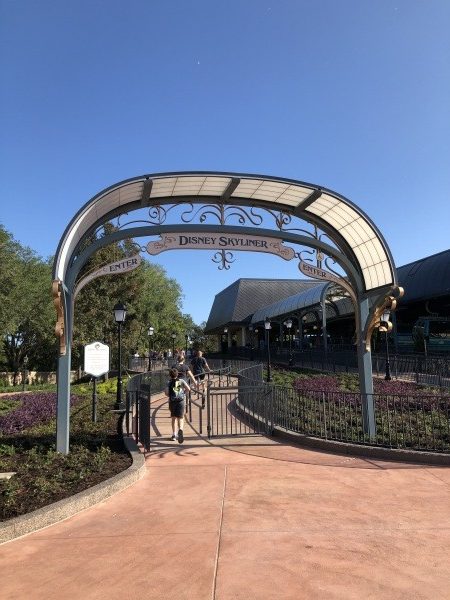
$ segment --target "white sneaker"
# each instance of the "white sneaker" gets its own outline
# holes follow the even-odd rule
[[[175,434],[173,434],[171,438],[171,441],[177,441],[177,438]]]

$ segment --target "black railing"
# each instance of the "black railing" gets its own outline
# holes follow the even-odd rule
[[[126,390],[125,425],[127,435],[133,435],[139,444],[140,442],[145,450],[149,452],[151,440],[150,435],[151,429],[150,425],[151,415],[151,396],[162,392],[166,389],[168,380],[168,366],[138,374],[129,379]],[[221,386],[230,386],[231,370],[231,365],[221,365],[210,364],[211,372],[205,373],[207,383],[213,382]],[[189,394],[186,403],[186,418],[191,422],[193,406],[199,408],[199,433],[203,433],[203,419],[202,412],[205,407],[205,395],[195,391]],[[193,393],[196,394],[196,399],[193,398]]]
[[[217,393],[228,394],[220,406],[220,416],[226,419],[228,411],[234,419],[240,417],[247,424],[254,422],[253,431],[269,433],[276,428],[320,438],[360,444],[425,451],[450,452],[450,396],[445,394],[423,395],[416,394],[402,395],[373,394],[376,425],[376,435],[370,438],[363,428],[362,395],[356,392],[308,390],[270,384],[263,381],[263,365],[240,360],[209,359],[208,363],[214,371],[207,375],[209,389],[214,384]],[[167,369],[137,375],[128,382],[126,396],[126,426],[128,434],[133,434],[146,450],[150,450],[150,396],[164,390],[167,384]],[[203,432],[202,397],[200,394],[195,400],[190,396],[187,403],[188,418],[192,421],[193,406],[199,409],[199,433]],[[214,407],[207,408],[208,433],[210,434]],[[238,433],[237,422],[233,421],[234,433]],[[236,390],[233,397],[232,387]]]
[[[426,357],[422,355],[405,355],[391,354],[389,358],[390,366],[390,374],[392,378],[407,381],[412,381],[422,385],[445,388],[450,388],[450,357],[446,356],[436,357]],[[356,350],[338,350],[327,352],[315,349],[308,350],[297,350],[292,352],[293,361],[292,366],[302,369],[338,373],[358,373],[358,364]],[[264,361],[266,357],[265,351],[261,349],[251,351],[248,347],[229,348],[233,355],[229,357],[231,363],[242,363],[252,355],[255,360]],[[386,371],[386,355],[372,354],[372,370],[374,375],[378,377],[385,377]],[[272,360],[274,364],[289,366],[290,355],[288,350],[275,348],[272,353]]]
[[[266,421],[268,413],[272,415],[272,428],[278,427],[285,430],[320,438],[361,444],[426,451],[450,452],[450,397],[443,395],[397,395],[373,394],[376,425],[376,436],[371,438],[363,429],[362,395],[354,392],[334,391],[296,390],[295,388],[262,383],[262,370],[261,366],[244,369],[239,375],[239,386],[247,390],[245,395],[239,395],[239,404],[244,409],[254,410],[255,405],[265,402],[264,411],[260,411],[259,418]],[[248,386],[253,386],[254,392],[249,405]]]
[[[126,396],[125,421],[127,435],[133,435],[139,443],[141,443],[146,451],[150,451],[150,407],[151,395],[162,392],[165,388],[167,384],[167,370],[159,370],[136,375],[127,382]]]

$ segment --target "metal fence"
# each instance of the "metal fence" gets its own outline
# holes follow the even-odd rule
[[[278,427],[285,430],[321,438],[347,442],[396,448],[445,452],[450,452],[450,396],[442,395],[397,395],[373,394],[376,423],[376,437],[371,439],[363,429],[362,395],[356,392],[297,390],[293,388],[262,383],[262,367],[249,367],[239,374],[239,385],[247,390],[253,385],[254,393],[239,395],[239,405],[253,411],[255,406],[264,405],[264,409],[256,418],[265,422],[270,414],[272,428]]]
[[[125,423],[127,435],[133,435],[146,451],[150,451],[151,413],[151,396],[163,392],[167,386],[168,378],[168,368],[163,366],[158,369],[138,374],[129,379],[126,390]],[[205,373],[207,386],[216,385],[226,388],[231,386],[231,365],[221,365],[210,364],[211,372]],[[198,416],[199,434],[203,433],[203,411],[205,407],[205,400],[200,393],[195,400],[190,392],[186,402],[186,418],[192,422],[193,418],[193,410],[198,409]]]
[[[401,395],[373,394],[376,424],[376,435],[371,439],[364,430],[361,394],[354,392],[334,391],[298,390],[293,387],[274,385],[263,381],[263,364],[241,360],[207,359],[213,372],[207,375],[208,380],[207,427],[208,435],[220,435],[254,433],[270,433],[276,428],[320,438],[361,444],[426,451],[450,452],[450,396],[443,393],[422,395]],[[128,382],[126,394],[126,428],[128,434],[133,434],[146,450],[150,450],[150,395],[162,392],[167,384],[167,369],[137,375]],[[203,417],[204,403],[189,397],[187,404],[187,418],[192,422],[194,409],[198,408],[199,433],[203,434]]]
[[[450,357],[446,356],[402,355],[394,354],[389,357],[390,377],[396,379],[415,382],[419,384],[450,389]],[[312,349],[304,350],[297,350],[290,353],[284,349],[275,348],[271,348],[272,362],[276,364],[284,364],[304,369],[337,373],[358,373],[357,355],[355,351],[343,350],[338,350],[327,352]],[[262,349],[257,349],[241,348],[229,348],[231,363],[253,360],[265,361],[267,353]],[[372,368],[374,376],[385,377],[386,373],[386,355],[372,354]]]
[[[127,435],[133,435],[138,442],[142,444],[145,450],[150,451],[150,409],[151,395],[162,392],[165,388],[167,384],[167,369],[149,372],[136,375],[127,382],[126,394],[125,421]]]

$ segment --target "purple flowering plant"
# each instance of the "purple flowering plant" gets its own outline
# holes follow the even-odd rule
[[[16,434],[35,426],[45,424],[56,416],[56,393],[48,392],[35,392],[37,393],[17,394],[11,395],[9,398],[13,400],[17,398],[17,405],[5,414],[0,416],[0,434],[7,435]],[[73,394],[70,398],[70,406],[75,405],[80,399]]]

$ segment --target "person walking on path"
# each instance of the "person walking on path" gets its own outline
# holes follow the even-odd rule
[[[201,350],[198,350],[195,356],[191,362],[191,366],[197,385],[199,391],[201,386],[202,395],[202,407],[205,403],[204,393],[205,395],[205,385],[204,381],[206,372],[210,374],[211,370]]]
[[[179,354],[178,353],[177,362],[173,367],[177,369],[180,376],[182,378],[187,382],[191,382],[196,383],[196,380],[194,375],[187,364],[185,362],[185,356],[184,352]]]
[[[174,441],[178,440],[179,445],[183,443],[184,439],[183,426],[184,428],[184,418],[186,403],[186,393],[190,392],[190,388],[186,381],[180,377],[177,369],[175,367],[169,371],[170,379],[165,390],[165,394],[169,399],[169,407],[172,424],[172,435],[171,440]]]

